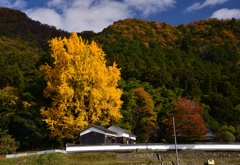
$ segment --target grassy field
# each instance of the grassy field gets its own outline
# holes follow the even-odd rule
[[[160,161],[156,158],[156,153],[144,151],[143,152],[127,153],[109,153],[111,152],[103,153],[96,153],[98,152],[90,153],[72,154],[54,153],[50,153],[41,155],[37,155],[15,158],[8,158],[10,159],[2,158],[0,160],[0,165],[121,165],[125,164],[132,165],[142,164],[140,165],[156,164],[160,164]],[[195,158],[187,158],[181,159],[184,156],[180,156],[180,161],[180,165],[200,165],[207,164],[207,159]],[[239,158],[235,159],[219,157],[215,162],[216,164],[227,165],[235,165],[240,164]],[[175,161],[174,154],[172,153],[164,153],[167,154],[172,154],[171,158],[167,159],[164,159],[164,165],[169,164],[173,161]],[[182,153],[184,155],[188,153]]]
[[[123,164],[137,164],[150,162],[148,160],[134,161],[117,160],[116,155],[115,153],[94,153],[74,154],[53,153],[48,153],[50,154],[36,155],[16,158],[4,159],[0,159],[0,164],[3,165],[80,165],[78,164],[85,165],[104,165]]]

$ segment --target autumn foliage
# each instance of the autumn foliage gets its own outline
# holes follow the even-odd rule
[[[139,87],[134,90],[135,94],[137,97],[136,102],[137,106],[133,111],[133,126],[132,130],[134,134],[138,135],[137,140],[139,142],[144,142],[144,143],[148,142],[151,137],[152,136],[153,136],[157,129],[156,120],[157,116],[156,112],[153,111],[154,107],[154,103],[150,94],[144,90],[144,88]]]
[[[41,66],[40,70],[45,74],[45,79],[47,82],[47,86],[44,92],[44,97],[53,99],[50,107],[44,107],[41,109],[41,113],[51,132],[51,136],[55,137],[59,140],[66,139],[72,139],[76,138],[79,132],[90,125],[98,122],[104,125],[110,122],[110,120],[117,120],[122,117],[119,111],[122,103],[120,99],[122,92],[120,89],[116,88],[120,77],[120,69],[117,68],[115,63],[111,66],[107,67],[106,64],[104,52],[99,48],[95,42],[89,44],[76,35],[74,32],[69,39],[65,38],[55,38],[50,41],[50,44],[52,51],[51,55],[54,60],[54,64],[52,68],[48,64]]]
[[[201,117],[202,108],[201,106],[196,99],[191,100],[184,98],[179,98],[173,103],[175,103],[175,107],[173,115],[171,115],[166,123],[168,127],[167,128],[167,140],[172,142],[173,138],[173,128],[172,117],[174,117],[175,121],[175,125],[176,133],[178,141],[187,142],[196,141],[200,141],[205,139],[206,129],[202,116]]]
[[[102,125],[115,120],[121,116],[117,109],[119,108],[123,117],[117,123],[122,128],[132,132],[134,128],[140,129],[136,131],[137,139],[148,139],[149,135],[145,128],[154,128],[141,124],[146,121],[152,123],[155,119],[156,125],[160,128],[156,131],[157,137],[149,140],[153,142],[163,142],[173,140],[172,115],[176,120],[176,124],[180,125],[195,120],[182,117],[187,111],[181,113],[173,109],[180,100],[173,102],[177,97],[200,98],[204,112],[200,112],[208,129],[218,136],[213,141],[220,141],[224,132],[228,131],[234,135],[236,142],[240,141],[240,63],[240,20],[235,18],[219,20],[214,18],[190,22],[191,23],[172,26],[163,22],[158,22],[136,19],[130,19],[120,20],[105,28],[102,32],[96,33],[90,31],[78,32],[78,36],[89,41],[95,41],[102,49],[97,48],[93,43],[89,44],[78,38],[71,36],[69,40],[63,37],[70,36],[70,33],[60,30],[55,27],[32,20],[23,12],[7,8],[0,8],[0,110],[1,122],[0,139],[7,133],[20,142],[21,150],[38,149],[45,147],[49,148],[50,137],[48,127],[51,131],[52,137],[64,138],[79,137],[79,131],[91,123]],[[157,119],[148,116],[149,111],[142,113],[145,108],[152,109],[145,106],[146,101],[141,101],[140,90],[136,93],[135,89],[141,87],[151,95],[154,105],[153,112],[157,114]],[[124,102],[120,108],[121,102],[119,98],[121,91],[110,85],[106,86],[112,80],[114,85],[118,80],[120,72],[114,64],[115,61],[121,69],[121,81],[117,82],[123,93],[120,99]],[[190,140],[186,138],[187,133],[179,133],[178,140]],[[223,125],[235,128],[235,132],[228,130],[220,130]],[[62,38],[51,40],[49,48],[49,39],[61,36]],[[195,127],[190,124],[185,125],[192,128],[192,133]],[[104,108],[111,103],[114,108]],[[40,71],[39,70],[40,65],[46,65]],[[94,56],[92,52],[98,52],[98,56]],[[195,100],[195,105],[202,106]],[[40,115],[40,110],[43,106],[47,107],[42,110]],[[139,112],[142,115],[136,118]],[[150,138],[154,137],[151,131]],[[50,141],[59,144],[56,140]],[[115,74],[110,73],[111,68]],[[47,99],[42,96],[45,88],[44,94]],[[102,50],[107,54],[101,54]],[[101,98],[102,94],[106,99]],[[66,142],[73,142],[71,139]],[[167,120],[169,125],[165,125]],[[166,130],[168,135],[166,140]]]

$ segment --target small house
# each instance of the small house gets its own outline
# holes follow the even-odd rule
[[[103,127],[95,125],[92,125],[92,126],[84,130],[80,133],[80,144],[83,145],[89,145],[108,144],[112,144],[116,143],[121,144],[135,144],[136,140],[136,136],[121,128],[117,126],[112,126],[107,129]]]
[[[80,144],[87,145],[99,144],[103,144],[116,143],[116,139],[117,133],[100,126],[92,125],[92,126],[84,130],[80,133]]]
[[[117,133],[117,135],[116,139],[117,143],[126,144],[135,144],[136,142],[136,136],[125,130],[117,126],[113,126],[115,125],[112,126],[107,129]]]

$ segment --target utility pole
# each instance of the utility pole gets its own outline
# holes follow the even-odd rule
[[[177,144],[176,136],[175,125],[175,121],[173,116],[172,119],[173,123],[174,135],[175,146],[176,156],[176,164],[179,165],[178,157]]]

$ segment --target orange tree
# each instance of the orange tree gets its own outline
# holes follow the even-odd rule
[[[190,100],[186,98],[178,98],[178,99],[174,101],[175,106],[173,114],[169,116],[168,120],[166,122],[167,127],[166,136],[166,140],[170,142],[171,141],[173,141],[173,126],[172,117],[174,117],[175,121],[175,126],[177,138],[179,142],[185,142],[200,141],[205,139],[206,129],[203,119],[201,115],[202,110],[202,106],[201,105],[196,99]]]
[[[157,116],[156,112],[154,112],[154,103],[150,94],[143,89],[145,88],[140,87],[139,88],[135,88],[134,91],[136,98],[136,108],[132,110],[133,124],[132,129],[133,133],[137,135],[137,141],[146,143],[147,142],[150,140],[152,136],[156,136],[155,135],[157,128],[156,122]]]

